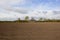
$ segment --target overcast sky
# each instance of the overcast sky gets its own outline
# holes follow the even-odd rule
[[[58,19],[60,19],[60,0],[0,0],[0,20],[16,20],[18,18],[24,19],[25,16],[33,17],[37,18],[42,17],[52,19],[50,18],[55,19],[53,18]]]

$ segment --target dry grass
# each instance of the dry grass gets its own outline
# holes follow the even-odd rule
[[[35,22],[21,23],[17,23],[11,22],[13,23],[0,23],[0,40],[60,40],[60,22],[36,22],[35,24]]]

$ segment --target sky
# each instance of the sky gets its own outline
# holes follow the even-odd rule
[[[25,16],[29,16],[30,18],[33,17],[36,19],[39,19],[40,17],[44,18],[53,19],[60,19],[60,0],[0,0],[0,21],[3,21],[8,20],[6,21],[11,20],[9,21],[14,20],[15,20],[19,18],[24,19]]]

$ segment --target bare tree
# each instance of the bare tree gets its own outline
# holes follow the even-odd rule
[[[20,22],[21,21],[19,17],[17,21]]]
[[[31,17],[31,21],[35,21],[34,17]]]
[[[42,21],[43,19],[44,18],[39,18],[39,21]]]

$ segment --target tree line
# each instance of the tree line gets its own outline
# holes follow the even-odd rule
[[[17,20],[11,21],[0,21],[0,22],[4,22],[2,23],[7,22],[9,23],[10,22],[60,22],[60,19],[56,20],[58,19],[49,19],[40,17],[37,21],[34,17],[31,17],[31,19],[29,19],[29,16],[25,16],[25,19],[23,20],[22,21],[19,17]]]
[[[56,20],[58,19],[51,19],[41,18],[41,17],[37,20],[33,17],[32,16],[30,20],[29,17],[30,16],[26,16],[24,20],[22,20],[19,18],[16,20],[14,21],[23,22],[27,22],[31,21],[38,22],[60,22],[60,19]]]

